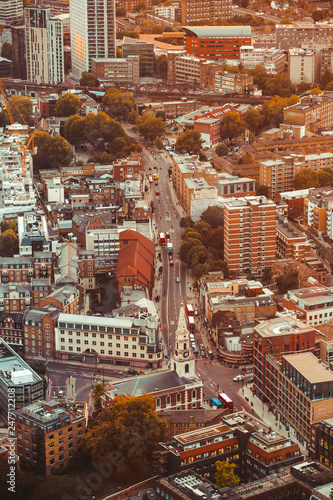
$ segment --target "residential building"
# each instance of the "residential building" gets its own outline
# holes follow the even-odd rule
[[[139,55],[130,55],[125,58],[92,58],[91,63],[91,70],[96,76],[100,83],[109,82],[116,84],[128,84],[135,85],[140,84],[140,60]]]
[[[46,179],[44,183],[44,191],[48,202],[54,202],[62,204],[64,204],[65,201],[64,196],[64,187],[61,181],[61,177],[55,177],[52,179]]]
[[[17,24],[22,21],[23,17],[23,0],[0,0],[0,25],[8,27]]]
[[[230,415],[223,415],[221,423],[174,436],[169,443],[160,443],[160,449],[153,453],[154,461],[154,471],[158,474],[178,473],[189,469],[209,479],[213,479],[215,472],[215,464],[217,460],[235,463],[237,467],[236,472],[240,477],[242,482],[246,482],[250,478],[262,478],[270,474],[283,465],[289,465],[299,462],[303,459],[298,445],[290,439],[277,432],[272,431],[267,425],[245,412],[237,412]]]
[[[29,309],[25,314],[24,319],[24,348],[26,356],[52,357],[54,356],[55,342],[55,336],[54,331],[60,311],[57,307],[52,306],[48,309],[47,307],[41,308],[34,307]]]
[[[79,262],[80,283],[84,291],[87,291],[96,289],[96,275],[95,256],[94,251],[84,250],[80,250],[78,264]]]
[[[279,215],[277,216],[276,237],[276,255],[278,259],[295,259],[301,261],[310,256],[311,244],[307,242],[307,236],[283,216]]]
[[[270,195],[273,199],[276,194],[281,192],[288,191],[292,189],[292,183],[295,173],[295,167],[294,162],[290,161],[287,162],[283,159],[277,158],[275,159],[263,161],[259,163],[259,184],[267,186],[270,188]]]
[[[309,454],[311,458],[318,460],[318,461],[331,469],[333,468],[333,454],[332,456],[333,445],[332,441],[333,435],[333,418],[329,418],[316,423],[311,425],[311,439],[309,445]]]
[[[241,46],[251,44],[251,26],[196,26],[194,27],[185,27],[186,43],[186,52],[194,57],[217,60],[220,59],[239,59]]]
[[[278,409],[282,423],[286,424],[294,430],[297,439],[304,443],[310,444],[311,440],[311,425],[326,419],[333,417],[333,373],[325,366],[310,352],[303,352],[303,353],[283,355],[282,360],[282,367],[279,374]]]
[[[285,24],[276,24],[276,46],[282,50],[287,50],[291,48],[300,47],[304,44],[309,43],[309,44],[313,43],[328,42],[333,40],[333,24],[324,22],[311,23],[292,23],[291,25]]]
[[[200,2],[199,0],[181,0],[181,24],[184,26],[189,26],[193,23],[205,20],[212,21],[223,18],[228,19],[232,17],[232,2],[229,0],[205,0]]]
[[[241,47],[240,48],[240,61],[245,68],[254,69],[258,65],[264,66],[269,74],[273,74],[283,72],[286,61],[286,56],[282,50],[274,48],[265,48],[255,47],[252,45],[246,45]]]
[[[226,114],[232,112],[238,112],[235,108],[229,104],[226,104],[221,107],[216,108],[211,111],[207,113],[198,115],[194,117],[194,130],[201,132],[201,137],[203,141],[203,147],[211,148],[222,142],[222,122]]]
[[[211,409],[201,408],[199,409],[191,409],[191,411],[183,410],[160,410],[159,415],[167,422],[166,440],[171,439],[172,436],[184,433],[212,425],[220,423],[222,415],[229,411],[226,409]]]
[[[117,7],[119,4],[119,7],[125,8],[127,12],[135,11],[138,6],[140,6],[140,1],[142,0],[118,0],[117,3]],[[149,7],[151,6],[151,2],[148,0],[147,4],[146,2],[147,7]]]
[[[263,196],[254,196],[234,199],[226,202],[224,206],[225,227],[224,236],[224,258],[228,263],[229,269],[242,273],[242,272],[261,273],[265,268],[270,267],[275,259],[276,245],[276,207],[275,203]]]
[[[140,178],[143,174],[143,160],[139,155],[133,154],[130,157],[113,162],[113,178],[115,182],[124,181],[131,179]]]
[[[307,96],[302,98],[299,103],[284,109],[283,122],[286,124],[304,126],[307,131],[318,133],[323,130],[330,130],[333,125],[333,92],[326,92],[318,96]]]
[[[40,401],[15,411],[15,433],[17,441],[17,449],[21,466],[26,469],[42,475],[49,475],[58,469],[62,469],[66,467],[75,454],[81,450],[80,445],[81,438],[86,429],[88,420],[88,410],[86,402],[75,402],[71,409],[53,400],[48,402]]]
[[[304,222],[307,226],[312,228],[320,233],[327,232],[327,235],[331,238],[333,234],[332,214],[333,208],[333,188],[329,187],[317,188],[310,188],[308,194],[304,199],[304,213],[303,211]]]
[[[32,305],[38,307],[39,307],[40,303],[41,300],[48,296],[51,292],[51,283],[50,278],[32,278],[31,283]]]
[[[308,325],[319,325],[327,322],[331,320],[333,316],[333,288],[327,287],[315,287],[296,290],[290,290],[283,298],[283,308],[290,311],[295,311],[297,316],[305,323]]]
[[[247,74],[243,74],[229,73],[225,71],[213,71],[213,89],[217,92],[235,94],[233,93],[243,94],[247,93],[248,86],[253,84],[253,77]]]
[[[156,6],[155,4],[154,9],[155,15],[168,19],[171,21],[177,21],[177,13],[179,16],[179,7],[177,6],[168,6],[160,5]]]
[[[299,217],[303,217],[304,209],[304,200],[309,192],[309,188],[304,190],[289,191],[278,193],[277,192],[274,198],[277,203],[281,202],[287,204],[287,214],[289,219],[295,219]]]
[[[4,415],[9,413],[8,402],[9,398],[15,401],[13,409],[17,409],[29,405],[38,401],[43,397],[43,381],[41,377],[33,371],[27,363],[0,337],[0,408]]]
[[[32,303],[32,296],[31,287],[27,285],[10,285],[0,284],[0,310],[7,312],[19,312],[17,313],[24,312]]]
[[[24,345],[23,322],[24,313],[12,313],[0,312],[0,338],[4,340],[16,353],[24,353]]]
[[[13,65],[12,72],[13,78],[21,79],[26,81],[27,75],[26,69],[25,48],[25,26],[11,26],[12,45],[12,49]],[[22,6],[21,0],[17,0]],[[2,3],[8,4],[8,2],[3,1]]]
[[[51,304],[57,308],[61,311],[67,314],[80,314],[81,308],[81,295],[78,289],[71,285],[67,285],[60,288],[57,288],[51,292],[48,296],[40,299],[39,304],[41,308],[45,308]]]
[[[149,301],[150,314],[146,314],[149,310],[146,304],[134,308],[136,315],[128,316],[134,311],[128,310],[122,316],[114,317],[99,317],[84,315],[60,314],[55,332],[55,355],[56,359],[73,360],[91,363],[102,363],[114,365],[133,366],[144,368],[159,368],[162,364],[164,353],[157,314],[153,303]]]
[[[289,77],[293,85],[297,85],[303,82],[307,82],[313,84],[315,81],[315,59],[316,55],[314,51],[301,49],[302,48],[290,48],[288,56],[288,65]]]
[[[316,330],[300,321],[290,316],[285,316],[263,321],[261,321],[254,329],[253,375],[254,379],[253,385],[255,394],[263,400],[268,401],[272,411],[276,412],[278,408],[279,386],[279,374],[281,370],[282,356],[286,354],[298,352],[314,352],[315,348],[315,342]]]
[[[72,74],[78,81],[81,77],[83,71],[91,71],[91,63],[93,58],[112,58],[116,57],[115,39],[116,32],[115,23],[115,0],[70,0],[70,17],[71,21],[70,26]]]
[[[26,54],[27,76],[28,80],[35,83],[58,84],[63,82],[65,78],[64,68],[63,45],[63,28],[62,21],[57,17],[52,17],[51,9],[42,5],[37,5],[25,8],[26,38]]]
[[[128,56],[139,56],[140,77],[146,77],[154,75],[154,63],[155,59],[154,48],[154,44],[141,40],[133,39],[129,37],[124,37],[122,43],[122,54],[123,58],[128,58]]]
[[[34,276],[33,257],[26,257],[16,256],[14,257],[6,257],[1,259],[0,264],[0,277],[1,283],[12,284],[28,284]]]
[[[329,48],[322,48],[320,52],[320,81],[326,72],[333,72],[333,48],[331,47]]]

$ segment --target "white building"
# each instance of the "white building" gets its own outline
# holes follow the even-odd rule
[[[23,19],[23,0],[0,0],[0,24],[3,25],[9,26],[19,20]]]
[[[297,85],[304,81],[313,84],[315,81],[315,52],[310,50],[306,50],[299,48],[293,48],[289,50],[289,62],[288,66],[289,76],[292,84]]]
[[[62,204],[65,202],[64,189],[64,187],[61,181],[61,177],[55,177],[52,179],[46,179],[45,182],[45,188],[47,200],[49,202],[54,202]]]
[[[70,0],[70,18],[72,69],[73,78],[80,79],[83,71],[91,71],[91,62],[92,58],[114,58],[116,55],[115,42],[115,0]]]
[[[179,9],[179,7],[175,7],[174,5],[169,6],[165,6],[161,5],[162,6],[156,6],[154,7],[155,15],[166,18],[172,21],[175,21],[176,13],[177,9]]]
[[[40,5],[25,8],[25,21],[26,29],[25,33],[26,49],[27,79],[32,82],[37,83],[55,84],[62,83],[65,77],[64,68],[63,43],[63,21],[58,17],[51,17],[51,8]]]
[[[240,46],[240,61],[245,68],[254,69],[257,65],[261,65],[265,67],[269,73],[278,73],[283,71],[286,57],[283,51],[279,49],[273,48],[256,48],[253,46]]]

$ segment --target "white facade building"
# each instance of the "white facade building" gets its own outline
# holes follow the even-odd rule
[[[9,26],[19,20],[23,18],[23,0],[0,0],[0,24],[3,25]]]
[[[315,80],[315,52],[298,48],[289,49],[289,76],[291,83],[295,85],[299,84],[304,81],[312,84]]]
[[[155,15],[166,18],[172,21],[174,21],[175,20],[177,7],[173,6],[156,6],[154,7]]]
[[[42,5],[38,5],[25,9],[25,20],[26,30],[25,34],[26,44],[27,79],[32,82],[37,83],[55,84],[62,83],[65,77],[64,68],[63,43],[63,24],[61,19],[57,17],[51,17],[51,9]]]
[[[115,0],[70,0],[70,16],[72,71],[74,78],[80,79],[83,71],[91,71],[91,58],[113,58],[116,56],[115,39]]]

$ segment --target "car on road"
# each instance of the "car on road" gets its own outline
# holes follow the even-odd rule
[[[244,376],[241,374],[238,375],[232,379],[234,380],[232,381],[239,382],[244,380]]]
[[[180,278],[178,277],[176,277],[176,282],[179,283],[180,283]]]
[[[202,349],[200,353],[203,358],[205,355],[205,351],[203,350]]]
[[[160,192],[158,191],[156,191],[156,195],[160,195]]]
[[[191,345],[194,350],[196,347],[196,346],[195,342],[191,342]]]
[[[169,259],[169,264],[170,266],[174,266],[174,260],[173,259]]]
[[[195,340],[195,337],[193,333],[190,333],[189,336],[190,340],[193,341]]]
[[[252,383],[253,381],[253,376],[249,377],[249,379],[247,381],[247,382]]]
[[[58,393],[58,397],[64,397],[64,391],[63,390],[59,390]]]
[[[140,375],[138,374],[141,373],[136,370],[132,368],[129,368],[128,370],[128,374],[133,375]]]

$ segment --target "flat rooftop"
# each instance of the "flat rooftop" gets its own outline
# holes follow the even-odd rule
[[[216,425],[196,430],[179,435],[173,436],[172,440],[180,443],[184,445],[190,444],[190,443],[209,439],[215,436],[223,434],[231,431],[230,427],[224,424]]]
[[[285,316],[266,320],[261,322],[255,327],[255,331],[260,334],[260,336],[268,338],[268,337],[279,336],[296,333],[307,331],[312,331],[314,328],[305,324],[299,320],[296,319],[291,316]]]
[[[329,370],[311,353],[305,352],[296,354],[292,354],[283,356],[286,361],[290,364],[302,375],[312,384],[326,382],[333,382],[333,373]]]

